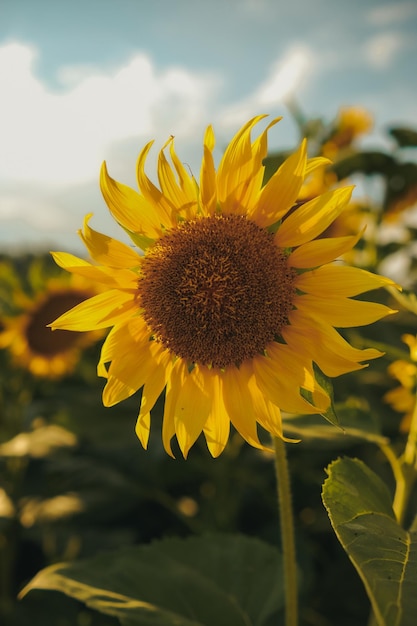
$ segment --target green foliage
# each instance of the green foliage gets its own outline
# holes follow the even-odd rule
[[[345,458],[333,462],[327,469],[328,475],[323,488],[323,501],[329,514],[330,520],[339,540],[355,566],[365,585],[379,626],[412,626],[415,622],[417,607],[416,583],[417,579],[417,533],[404,530],[397,522],[392,509],[390,493],[381,479],[362,462],[356,459]]]
[[[417,131],[408,128],[398,127],[391,127],[388,131],[391,136],[395,139],[399,147],[417,147]]]
[[[152,544],[108,553],[69,565],[54,565],[38,573],[23,591],[22,596],[34,588],[60,591],[83,602],[102,613],[118,617],[122,625],[149,626],[192,626],[216,624],[220,626],[266,626],[274,623],[278,612],[283,605],[280,555],[278,551],[259,541],[241,536],[209,535],[200,538],[194,537],[185,540],[167,539]]]

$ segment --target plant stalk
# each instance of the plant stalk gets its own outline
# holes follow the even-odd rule
[[[295,543],[290,477],[287,457],[285,443],[282,439],[274,436],[275,461],[275,465],[281,533],[281,540],[283,559],[284,589],[285,599],[285,626],[297,626],[298,622],[298,594],[297,571]]]

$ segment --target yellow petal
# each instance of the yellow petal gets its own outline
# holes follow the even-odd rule
[[[363,235],[364,229],[356,235],[350,236],[330,238],[324,238],[311,241],[304,244],[293,250],[288,259],[289,265],[296,268],[307,268],[316,267],[329,262],[333,261],[353,248]]]
[[[228,441],[230,432],[230,420],[224,403],[222,374],[216,368],[209,370],[205,368],[207,384],[212,399],[211,408],[204,427],[204,433],[209,451],[212,456],[216,458],[222,453]]]
[[[297,151],[284,161],[284,162],[274,174],[263,188],[260,194],[259,202],[251,213],[251,217],[262,227],[267,227],[281,219],[289,210],[294,204],[298,196],[305,177],[306,157],[307,142],[304,140]]]
[[[281,413],[279,407],[271,403],[260,390],[256,383],[256,379],[253,371],[252,360],[242,363],[241,368],[248,369],[247,376],[248,392],[250,393],[252,400],[255,415],[258,422],[265,430],[275,436],[282,437],[282,426]]]
[[[253,446],[258,448],[263,449],[258,437],[256,424],[257,424],[251,395],[248,388],[248,384],[249,376],[246,368],[231,366],[225,369],[223,380],[223,391],[225,406],[231,421],[235,428],[248,443]]]
[[[150,332],[142,316],[135,316],[126,323],[112,328],[102,346],[100,358],[97,371],[99,376],[107,377],[107,369],[103,366],[117,358],[122,359],[131,352],[136,350],[140,351],[145,348],[150,339]]]
[[[135,428],[135,432],[142,446],[145,450],[147,449],[149,440],[151,423],[151,416],[150,412],[148,412],[139,416],[136,423]]]
[[[204,139],[204,149],[202,163],[200,173],[200,202],[203,215],[210,216],[215,214],[217,205],[216,175],[214,161],[212,153],[215,143],[214,131],[210,125],[206,131]]]
[[[325,157],[314,157],[307,160],[307,162],[305,172],[305,177],[309,176],[309,175],[317,169],[326,166],[330,165],[332,163],[331,160]]]
[[[361,369],[366,366],[360,363],[379,357],[383,354],[377,350],[370,348],[362,350],[357,349],[350,345],[332,326],[321,323],[303,314],[297,310],[293,310],[290,316],[290,324],[282,330],[283,337],[294,353],[308,352],[312,360],[316,362],[325,375],[333,377],[353,371]]]
[[[187,376],[179,392],[174,412],[175,428],[177,439],[184,458],[186,458],[191,447],[202,432],[211,408],[211,398],[208,390],[203,369],[196,365],[191,373]]]
[[[175,164],[176,172],[179,177],[179,185],[173,171],[164,154],[164,148],[160,151],[158,159],[158,178],[161,188],[162,194],[166,197],[177,212],[187,219],[191,219],[196,214],[197,200],[197,191],[195,185],[190,184],[190,178],[181,164],[173,148],[173,137],[167,142],[171,144],[171,157]]]
[[[252,144],[252,170],[248,184],[244,187],[245,193],[240,199],[240,203],[246,213],[249,214],[249,211],[258,204],[259,195],[263,185],[265,168],[263,162],[267,154],[267,137],[269,129],[280,121],[280,117],[272,120],[261,134]]]
[[[167,378],[162,431],[162,439],[165,451],[172,457],[174,457],[171,446],[171,441],[175,434],[175,411],[181,389],[185,382],[188,372],[187,365],[181,358],[174,362],[170,375]]]
[[[174,149],[174,144],[173,140],[170,144],[170,156],[178,177],[179,183],[186,199],[185,217],[188,219],[192,219],[195,215],[197,210],[198,190],[197,184],[194,178],[184,166],[178,157]]]
[[[146,159],[153,142],[149,142],[143,149],[139,155],[137,162],[137,178],[138,186],[148,204],[149,204],[151,213],[158,217],[158,222],[168,228],[174,227],[176,223],[175,209],[164,194],[157,188],[147,176],[145,172],[145,165]]]
[[[336,296],[328,295],[324,298],[306,294],[296,298],[294,302],[295,307],[303,312],[319,319],[335,327],[344,328],[359,326],[370,324],[380,319],[396,312],[382,304],[362,301]]]
[[[276,244],[282,247],[292,247],[301,245],[319,236],[336,218],[344,209],[350,200],[353,187],[346,187],[327,192],[308,202],[302,205],[286,218],[282,223],[275,236]]]
[[[253,360],[253,367],[257,385],[270,401],[282,410],[292,413],[320,413],[327,409],[325,398],[323,398],[323,404],[319,407],[314,407],[300,395],[300,387],[311,391],[316,390],[317,385],[312,374],[312,366],[306,367],[305,363],[308,359],[308,353],[294,355],[288,346],[277,344],[276,347],[268,346],[273,358],[261,356],[255,356]]]
[[[329,265],[324,265],[315,269],[303,273],[297,276],[294,282],[295,287],[301,291],[326,298],[330,293],[332,297],[340,296],[345,297],[354,296],[364,292],[382,287],[391,286],[395,286],[395,284],[391,279],[357,268],[334,264]]]
[[[70,254],[62,252],[50,252],[58,266],[71,273],[82,276],[94,283],[100,283],[112,287],[126,288],[135,289],[137,282],[137,275],[129,270],[123,270],[112,268],[94,266],[89,263]]]
[[[217,176],[218,186],[218,198],[223,213],[232,214],[242,214],[246,211],[245,198],[247,195],[251,196],[255,177],[259,190],[261,183],[259,176],[261,169],[263,175],[263,167],[259,158],[255,158],[251,140],[251,129],[266,115],[261,115],[252,119],[241,128],[229,144],[220,162]]]
[[[135,431],[143,447],[147,449],[150,431],[150,412],[165,388],[167,379],[170,375],[172,364],[172,359],[167,351],[164,350],[161,354],[157,366],[151,375],[145,383],[143,388],[139,415],[137,421]]]
[[[103,392],[103,404],[106,406],[111,406],[129,397],[151,380],[158,375],[158,369],[164,370],[161,362],[163,358],[164,350],[161,346],[153,341],[143,342],[134,342],[132,336],[132,342],[128,352],[113,359],[108,372],[108,381]]]
[[[141,257],[125,244],[98,232],[89,227],[88,222],[93,214],[89,214],[85,217],[84,224],[84,230],[79,232],[80,236],[87,248],[91,257],[97,262],[112,268],[137,268],[141,262]]]
[[[140,234],[148,238],[153,239],[160,237],[162,233],[161,225],[164,225],[165,214],[138,193],[126,185],[119,183],[109,176],[105,161],[101,169],[100,180],[100,185],[103,196],[113,216],[118,223],[130,233]]]
[[[138,306],[132,293],[124,292],[113,289],[92,297],[76,306],[56,319],[54,322],[49,325],[52,329],[60,329],[76,331],[85,331],[103,329],[125,321],[138,312]]]

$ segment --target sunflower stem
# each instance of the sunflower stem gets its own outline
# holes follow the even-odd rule
[[[274,437],[275,459],[275,465],[281,534],[281,542],[283,558],[283,572],[285,600],[285,626],[297,626],[298,622],[298,595],[297,572],[293,512],[289,469],[286,451],[285,442],[278,437]]]

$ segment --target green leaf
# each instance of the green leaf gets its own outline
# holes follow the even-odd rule
[[[366,152],[358,152],[338,161],[331,166],[330,170],[336,173],[339,180],[345,179],[353,174],[358,172],[366,174],[379,174],[388,175],[395,166],[396,162],[394,158],[387,154],[377,151],[370,151]]]
[[[392,510],[390,494],[384,483],[362,462],[356,459],[343,458],[333,462],[327,469],[328,476],[323,487],[323,501],[338,539],[356,568],[364,584],[373,608],[376,620],[379,626],[414,626],[417,613],[417,533],[404,530],[397,522]]]
[[[352,406],[340,403],[335,405],[335,410],[338,420],[337,424],[322,419],[323,415],[285,415],[284,426],[285,435],[290,437],[299,438],[306,443],[320,444],[327,447],[345,445],[351,445],[358,440],[363,440],[380,445],[387,445],[389,440],[382,435],[378,423],[370,411],[362,409],[355,402]]]
[[[399,127],[394,127],[389,129],[388,130],[389,134],[396,140],[397,144],[401,147],[413,147],[417,146],[417,131],[412,129]]]
[[[280,553],[274,548],[255,539],[229,535],[209,535],[185,539],[167,539],[144,546],[133,547],[103,554],[84,561],[51,566],[38,573],[22,592],[23,597],[32,589],[56,590],[66,594],[105,614],[118,617],[123,626],[252,626],[270,626],[283,606],[283,598]]]
[[[412,162],[407,162],[403,163],[399,163],[392,167],[387,177],[387,184],[384,205],[384,210],[395,210],[396,206],[400,203],[400,209],[412,206],[415,201],[417,178],[417,164]]]

